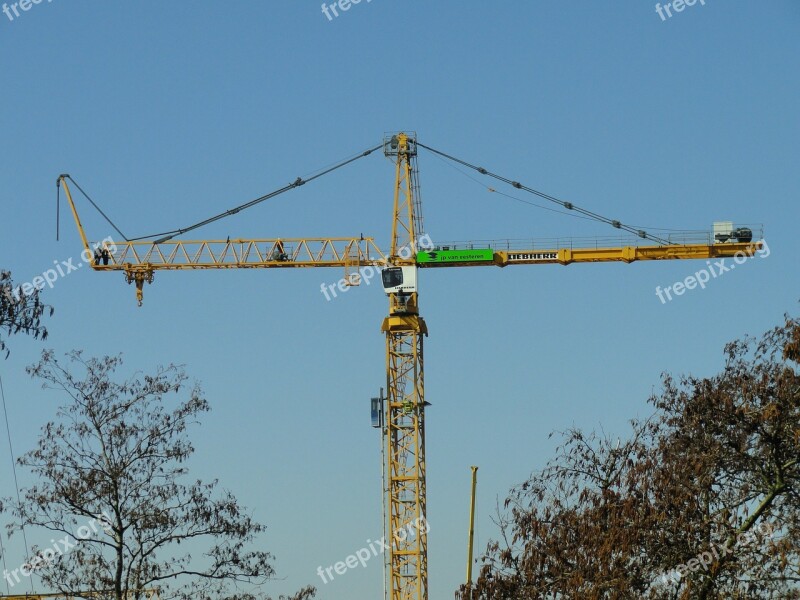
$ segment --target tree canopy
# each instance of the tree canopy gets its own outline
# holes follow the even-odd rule
[[[711,378],[664,376],[662,392],[649,399],[656,411],[650,419],[632,422],[632,431],[627,441],[574,429],[566,432],[555,457],[543,469],[512,490],[499,512],[500,539],[490,543],[483,558],[479,577],[471,588],[461,587],[462,598],[474,600],[642,598],[654,600],[800,598],[800,388],[800,321],[787,315],[785,322],[757,339],[748,337],[726,345],[724,370]]]
[[[50,351],[45,351],[39,363],[27,369],[31,375],[67,397],[53,421],[46,424],[35,448],[20,458],[19,463],[33,470],[37,483],[23,491],[21,504],[8,500],[18,520],[10,529],[28,526],[44,528],[65,542],[52,548],[36,548],[27,565],[48,587],[59,592],[102,591],[101,598],[139,600],[147,589],[158,588],[162,599],[253,599],[266,597],[259,590],[274,574],[269,552],[250,549],[266,529],[249,515],[230,492],[219,492],[217,480],[208,483],[190,479],[187,464],[194,451],[187,432],[210,408],[199,386],[188,384],[184,369],[173,365],[118,381],[114,374],[122,365],[121,356],[87,359],[79,352],[71,352],[63,363]],[[298,600],[314,597],[314,588],[305,588],[292,597]]]
[[[44,304],[41,300],[39,290],[35,288],[25,289],[14,285],[10,272],[0,270],[0,353],[5,352],[7,357],[9,352],[4,336],[8,336],[20,333],[30,335],[37,339],[47,339],[47,331],[42,322],[42,317],[53,314],[53,308]]]

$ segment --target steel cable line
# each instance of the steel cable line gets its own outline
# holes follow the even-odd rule
[[[487,186],[478,179],[473,177],[456,166],[448,162],[440,156],[436,155],[436,158],[465,177],[491,193],[495,193],[499,195],[539,209],[575,218],[594,221],[595,219],[581,215],[576,214],[573,212],[566,212],[542,205],[499,191],[494,188]]]
[[[147,239],[158,236],[163,236],[153,242],[157,244],[163,243],[175,237],[214,222],[223,218],[237,213],[292,189],[299,187],[334,171],[360,159],[383,147],[383,143],[377,146],[362,152],[314,175],[305,179],[298,177],[294,182],[267,194],[219,214],[213,216],[195,224],[185,228],[170,231],[159,234],[154,234],[135,238],[129,241],[135,241]]]
[[[310,182],[371,154],[375,151],[383,147],[382,144],[351,156],[308,177],[297,177],[295,181],[283,187],[238,206],[187,227],[133,238],[126,237],[121,231],[70,175],[62,174],[57,183],[57,239],[60,201],[60,181],[61,177],[70,180],[83,195],[125,241],[130,242],[146,240],[157,237],[153,243],[158,244],[166,242],[178,235],[183,234],[244,210],[281,194]]]
[[[68,174],[62,174],[57,181],[57,241],[58,239],[58,224],[60,209],[60,184],[61,178],[69,179],[81,193],[104,218],[119,235],[126,241],[130,241],[102,210],[88,195],[74,179]]]
[[[625,224],[580,207],[570,202],[562,200],[524,185],[519,182],[491,172],[484,168],[473,164],[423,144],[417,141],[417,145],[433,153],[483,174],[508,184],[517,189],[522,190],[557,204],[568,210],[576,212],[600,222],[608,224],[615,228],[624,230],[634,234],[643,239],[649,239],[663,245],[672,245],[670,241],[650,234],[643,230]]]
[[[12,470],[18,504],[21,506],[21,500],[16,468],[16,463],[14,455],[11,436],[5,396],[2,380],[2,376],[0,374],[0,398],[2,398],[2,403],[5,420],[9,448],[11,456]],[[30,554],[30,548],[28,544],[27,537],[24,525],[22,523],[21,530],[25,547],[26,556]],[[5,553],[3,549],[3,566],[7,570],[5,559]],[[32,576],[31,578],[31,592],[34,591]],[[6,586],[8,587],[8,580]]]

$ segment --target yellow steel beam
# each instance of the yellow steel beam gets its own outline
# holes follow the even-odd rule
[[[758,241],[746,243],[695,244],[681,244],[658,246],[651,245],[596,248],[566,248],[503,250],[493,252],[493,261],[450,260],[446,262],[422,262],[417,265],[422,268],[468,267],[483,266],[498,266],[552,264],[568,265],[574,263],[617,262],[631,263],[636,261],[659,260],[731,258],[737,256],[753,256],[764,244]]]
[[[426,493],[425,423],[423,351],[424,320],[416,316],[407,323],[408,329],[386,331],[387,345],[387,377],[388,393],[386,403],[387,480],[389,564],[389,586],[391,600],[428,600]]]
[[[387,535],[389,539],[387,585],[390,600],[428,600],[427,522],[426,499],[425,416],[423,338],[427,333],[426,323],[419,315],[417,292],[404,295],[392,293],[389,299],[389,316],[384,319],[382,330],[386,333],[387,396],[385,410],[387,460],[385,465],[387,485],[385,500],[388,514]],[[390,148],[384,148],[387,156],[396,156],[396,174],[391,248],[388,261],[398,265],[402,247],[415,248],[418,225],[415,220],[416,141],[402,133],[392,138]]]
[[[181,241],[173,240],[158,244],[151,242],[119,242],[103,244],[111,250],[108,265],[92,265],[97,270],[135,270],[144,268],[154,270],[263,268],[342,267],[374,265],[386,265],[386,258],[371,238],[328,237],[324,238],[291,238]]]
[[[413,193],[414,189],[412,172],[415,167],[416,153],[416,140],[409,138],[407,134],[401,133],[392,138],[390,152],[397,154],[394,199],[393,221],[390,252],[389,254],[392,259],[398,258],[402,248],[416,248],[416,234]]]
[[[471,500],[470,505],[469,530],[468,539],[468,557],[467,562],[466,585],[469,586],[472,584],[472,568],[473,556],[474,534],[475,507],[476,503],[477,472],[479,467],[471,465],[472,475]]]
[[[573,263],[621,261],[627,263],[644,260],[699,259],[734,257],[739,251],[751,257],[760,246],[757,242],[748,244],[731,243],[707,245],[631,246],[603,248],[586,248],[547,250],[500,251],[495,254],[496,263],[501,266],[520,264],[556,263],[566,265]]]
[[[67,175],[63,174],[58,177],[57,184],[58,187],[63,186],[72,214],[77,226],[80,237],[88,256],[91,255],[89,244],[75,206],[69,187],[66,182]]]
[[[382,267],[390,263],[386,255],[375,243],[373,238],[290,238],[186,241],[174,240],[158,244],[151,242],[129,242],[101,243],[111,250],[108,264],[92,264],[93,269],[100,271],[172,270],[267,268],[338,267],[351,269],[369,265]],[[598,248],[574,248],[499,250],[493,252],[493,260],[480,262],[473,261],[423,262],[416,264],[422,268],[556,264],[564,265],[589,262],[630,262],[651,260],[698,259],[727,258],[737,256],[752,256],[764,245],[760,242],[744,243],[694,244],[625,246]],[[390,261],[397,264],[414,263],[413,259]]]
[[[142,305],[144,284],[153,282],[154,272],[158,270],[191,270],[214,269],[344,267],[347,283],[356,283],[358,270],[364,266],[385,266],[388,262],[372,238],[281,238],[273,239],[201,240],[195,241],[173,240],[161,243],[137,241],[113,242],[104,241],[91,246],[107,250],[107,260],[92,259],[91,268],[100,271],[124,271],[127,283],[135,283],[138,303]]]

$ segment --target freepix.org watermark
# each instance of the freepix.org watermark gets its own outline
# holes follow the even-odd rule
[[[660,577],[663,584],[678,583],[682,577],[691,572],[696,572],[702,569],[708,571],[711,565],[725,556],[732,555],[739,548],[745,548],[759,541],[763,544],[766,540],[772,538],[777,529],[774,525],[765,521],[751,530],[740,534],[722,544],[712,546],[710,550],[704,551],[685,563],[679,565],[671,572]],[[767,538],[761,540],[758,538]]]
[[[322,283],[320,287],[320,291],[328,302],[337,297],[337,290],[342,293],[346,293],[353,285],[353,279],[357,278],[362,281],[367,285],[370,285],[372,278],[381,271],[381,267],[371,265],[360,268],[357,273],[350,275],[352,281],[342,278],[334,284],[328,284]],[[415,255],[419,250],[432,250],[434,246],[433,242],[428,234],[424,234],[414,241],[414,249],[407,246],[402,247],[398,252],[399,257],[403,259],[408,259]]]
[[[660,2],[655,5],[655,10],[663,22],[672,17],[674,13],[680,13],[687,7],[691,7],[699,4],[705,6],[707,0],[673,0],[670,2],[666,2],[663,6]]]
[[[367,546],[360,549],[354,554],[349,555],[344,561],[340,561],[324,569],[320,565],[316,571],[325,585],[334,579],[333,572],[341,576],[347,573],[349,569],[355,568],[360,564],[363,568],[371,558],[381,555],[390,548],[393,542],[391,538],[387,541],[384,536],[375,541],[368,539],[366,541]],[[400,542],[416,536],[418,532],[427,534],[431,527],[424,516],[414,520],[404,527],[394,531],[394,539]]]
[[[50,539],[52,546],[48,546],[37,553],[30,561],[11,571],[4,569],[4,578],[9,586],[13,587],[21,582],[21,577],[29,577],[37,571],[53,563],[56,558],[66,554],[79,545],[83,541],[98,533],[98,527],[107,533],[111,533],[111,519],[104,511],[76,530],[74,537],[68,534],[61,539]]]
[[[76,263],[74,257],[64,260],[53,260],[53,266],[31,280],[12,289],[10,285],[0,290],[11,301],[19,301],[21,297],[30,295],[37,291],[43,290],[46,286],[52,289],[58,280],[81,268],[85,264],[108,264],[110,256],[118,249],[110,236],[92,245],[94,254],[87,250],[83,250],[80,256],[82,262]]]
[[[692,290],[698,287],[704,289],[711,280],[718,278],[730,271],[734,270],[737,265],[741,265],[756,256],[763,258],[770,256],[770,250],[765,240],[760,240],[761,248],[752,256],[748,256],[744,251],[739,251],[734,255],[733,264],[726,264],[725,259],[706,262],[707,267],[700,270],[682,280],[662,289],[661,286],[656,286],[655,294],[663,304],[674,299],[672,295],[681,296],[688,290]]]
[[[2,4],[2,11],[6,16],[12,22],[17,18],[21,16],[19,11],[27,12],[35,5],[41,4],[44,0],[19,0],[19,2],[15,2],[11,4],[5,3]],[[53,0],[47,0],[48,4]]]
[[[332,21],[334,18],[339,17],[340,13],[339,11],[344,12],[349,11],[352,6],[360,4],[362,0],[338,0],[328,4],[324,2],[322,4],[322,12],[327,17],[328,21]],[[369,3],[373,0],[365,0],[366,3]]]

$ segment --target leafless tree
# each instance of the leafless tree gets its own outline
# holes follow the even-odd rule
[[[181,368],[171,365],[149,374],[138,373],[123,381],[115,381],[115,372],[123,365],[120,356],[86,360],[79,351],[70,353],[65,365],[50,351],[44,352],[39,363],[27,369],[31,375],[67,397],[53,421],[45,424],[36,448],[21,457],[18,463],[33,470],[37,483],[23,491],[23,501],[13,507],[17,520],[9,529],[33,526],[48,529],[54,536],[56,551],[38,548],[28,564],[50,589],[85,597],[79,591],[99,591],[101,600],[141,600],[144,590],[159,588],[161,600],[253,600],[266,597],[260,590],[274,575],[269,552],[249,549],[266,528],[252,519],[230,492],[219,492],[217,482],[191,481],[186,463],[195,451],[186,433],[210,407],[199,386],[187,385],[187,376]],[[315,589],[307,588],[285,600],[306,600],[314,597]]]

